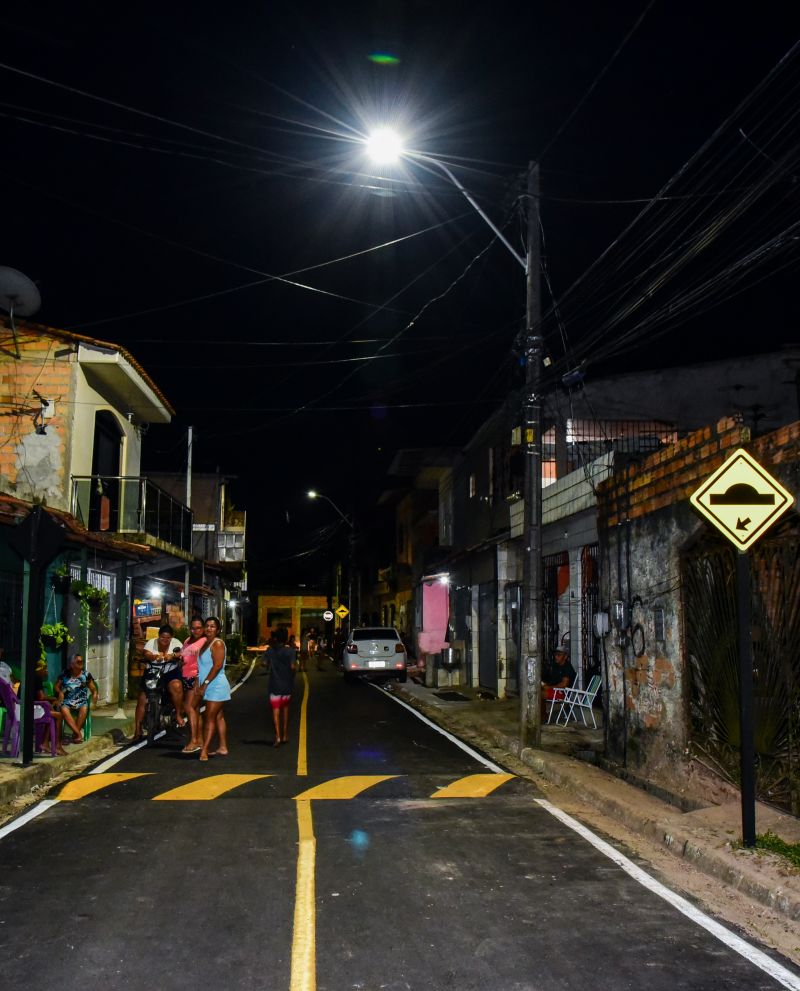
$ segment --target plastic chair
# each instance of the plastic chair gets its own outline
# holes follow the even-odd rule
[[[14,694],[10,686],[7,682],[0,680],[0,697],[6,710],[6,717],[3,735],[3,753],[9,755],[13,758],[18,756],[20,747],[20,736],[21,704]],[[51,756],[56,757],[57,737],[56,721],[50,702],[37,702],[33,705],[33,714],[35,735],[40,742],[43,737],[44,731],[49,725],[50,731]]]
[[[595,675],[591,679],[586,689],[569,688],[564,690],[564,698],[556,722],[558,723],[563,713],[565,726],[574,715],[577,723],[576,709],[580,713],[583,719],[584,725],[588,726],[586,711],[590,714],[594,728],[597,728],[593,710],[593,702],[599,690],[601,682],[601,675]]]
[[[570,690],[557,688],[553,690],[553,697],[545,700],[549,707],[546,723],[550,724],[552,719],[553,713],[557,704],[560,706],[558,715],[555,721],[557,723],[563,709],[563,704],[565,700],[565,692]]]
[[[85,722],[82,730],[83,742],[87,741],[91,738],[92,721],[91,694],[87,703],[87,713]],[[63,742],[65,730],[67,733],[71,732],[62,717],[62,740]],[[76,709],[69,707],[74,716]]]

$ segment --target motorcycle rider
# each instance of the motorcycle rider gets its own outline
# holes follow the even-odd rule
[[[168,680],[167,686],[176,712],[176,720],[179,727],[183,727],[186,722],[183,704],[183,684],[181,674],[182,668],[180,655],[173,652],[177,649],[179,652],[182,648],[182,642],[174,637],[172,627],[167,623],[159,628],[158,636],[148,641],[145,645],[143,653],[147,664],[175,665],[166,672]],[[135,713],[135,724],[133,742],[142,740],[142,723],[145,713],[147,697],[142,680]]]

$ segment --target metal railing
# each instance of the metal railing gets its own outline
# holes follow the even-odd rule
[[[93,475],[89,476],[73,476],[71,513],[92,532],[107,532],[123,534],[145,534],[185,551],[191,553],[193,513],[189,508],[144,476],[124,476]]]

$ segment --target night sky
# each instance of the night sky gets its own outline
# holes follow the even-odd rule
[[[409,147],[446,162],[518,249],[523,252],[526,162],[540,161],[543,331],[554,379],[584,363],[588,390],[592,375],[755,352],[800,340],[796,273],[800,232],[799,16],[783,1],[742,8],[720,3],[648,2],[582,3],[342,3],[323,13],[305,4],[18,4],[1,14],[2,258],[37,282],[44,300],[38,321],[122,344],[142,362],[178,411],[173,425],[147,434],[144,469],[185,471],[187,426],[196,428],[195,468],[238,476],[234,497],[249,513],[251,574],[256,582],[315,573],[315,554],[287,560],[313,545],[313,528],[332,523],[331,508],[303,497],[310,486],[328,493],[344,510],[364,514],[386,482],[385,469],[398,447],[463,444],[508,390],[514,374],[512,346],[524,313],[523,270],[437,170],[417,165],[376,168],[366,158],[358,137],[386,121],[404,132]],[[395,55],[394,65],[369,60],[375,52]]]

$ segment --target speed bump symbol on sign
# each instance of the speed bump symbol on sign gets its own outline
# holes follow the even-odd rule
[[[792,506],[795,498],[751,456],[744,449],[737,449],[690,497],[691,504],[742,551],[747,549],[782,515]]]
[[[342,603],[336,610],[336,615],[341,619],[343,619],[349,614],[349,610]]]

